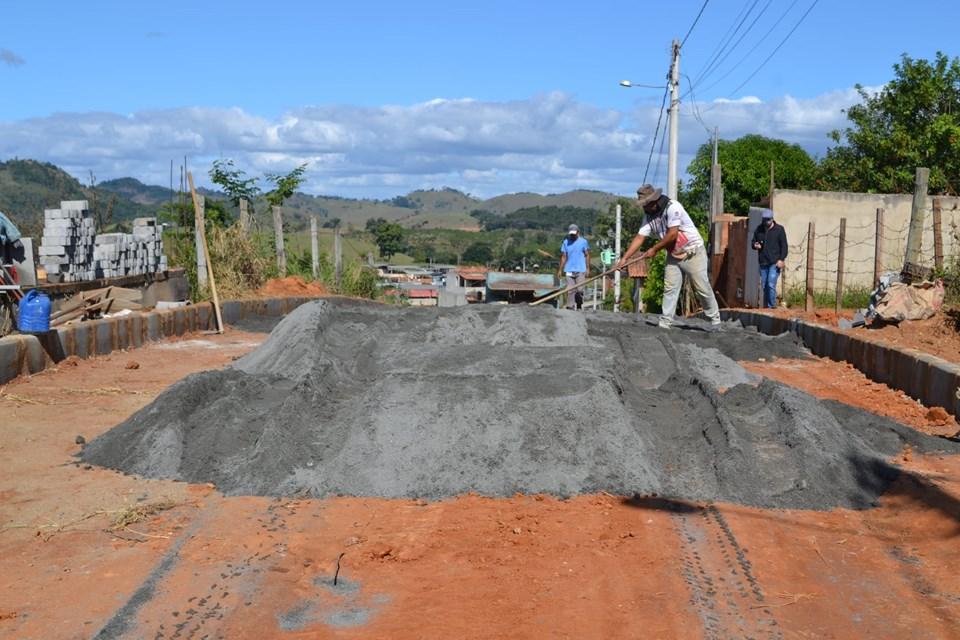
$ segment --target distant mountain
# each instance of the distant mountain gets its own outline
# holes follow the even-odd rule
[[[117,194],[135,203],[143,205],[159,205],[170,201],[172,192],[170,188],[153,185],[147,185],[134,178],[128,177],[105,181],[98,184],[97,188]]]
[[[337,218],[344,227],[364,228],[367,219],[380,218],[398,222],[406,228],[479,230],[478,218],[470,214],[477,210],[501,217],[525,208],[568,207],[605,211],[617,196],[599,191],[579,190],[558,194],[514,193],[483,200],[450,188],[414,191],[388,200],[358,199],[297,193],[283,205],[287,229],[295,230],[308,228],[310,216],[315,215],[328,224]],[[9,215],[29,233],[35,234],[42,222],[43,208],[56,208],[61,200],[87,199],[105,221],[108,213],[114,223],[139,216],[156,215],[159,208],[172,197],[169,187],[145,184],[134,178],[121,178],[105,181],[90,189],[61,169],[49,163],[16,159],[0,163],[0,209]],[[262,229],[271,229],[272,221],[267,202],[261,197],[254,203],[255,219]],[[200,192],[210,198],[223,199],[223,193],[201,188]]]
[[[91,208],[105,223],[108,218],[115,222],[149,214],[150,209],[121,195],[99,187],[92,189],[81,184],[77,179],[53,164],[30,160],[15,159],[0,163],[0,210],[9,215],[25,234],[37,235],[43,223],[43,211],[47,208],[57,208],[61,200],[87,200]]]

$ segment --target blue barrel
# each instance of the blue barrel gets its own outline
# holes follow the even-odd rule
[[[18,327],[21,332],[32,333],[40,333],[49,331],[51,304],[49,297],[35,289],[29,291],[19,303],[19,314]]]

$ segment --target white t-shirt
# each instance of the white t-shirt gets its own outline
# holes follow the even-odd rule
[[[704,246],[703,240],[689,215],[680,203],[671,201],[663,214],[654,218],[647,216],[645,224],[640,229],[637,235],[642,235],[647,237],[654,236],[661,239],[665,236],[669,228],[676,227],[686,236],[688,242],[685,246],[691,249]]]

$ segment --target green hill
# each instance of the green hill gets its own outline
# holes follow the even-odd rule
[[[473,211],[482,211],[497,216],[505,216],[520,210],[567,207],[605,211],[616,196],[599,191],[577,190],[559,194],[514,193],[481,200],[452,188],[415,191],[386,200],[345,198],[334,196],[297,193],[284,204],[284,216],[287,228],[293,231],[308,229],[311,215],[318,215],[322,225],[332,226],[337,219],[344,228],[363,229],[368,219],[382,218],[412,229],[448,229],[475,231],[481,227]],[[61,169],[49,163],[15,159],[0,163],[0,209],[9,215],[29,234],[36,234],[42,224],[43,208],[55,208],[61,200],[86,199],[97,212],[105,225],[109,220],[115,223],[139,216],[156,215],[160,207],[171,199],[169,187],[145,184],[134,178],[120,178],[104,181],[92,190]],[[272,218],[266,201],[261,197],[254,203],[256,225],[265,230],[272,228]],[[208,198],[223,198],[222,193],[200,188]]]
[[[91,208],[106,225],[108,220],[116,222],[143,215],[149,215],[152,209],[101,187],[93,189],[84,186],[74,177],[52,164],[30,160],[15,159],[0,163],[0,209],[10,216],[25,235],[38,235],[43,223],[43,211],[47,208],[57,208],[61,200],[87,200]]]

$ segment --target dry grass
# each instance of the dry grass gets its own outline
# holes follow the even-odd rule
[[[114,516],[110,531],[119,531],[127,529],[129,526],[148,519],[160,513],[177,507],[180,503],[168,498],[165,498],[154,502],[143,504],[133,505],[121,510],[114,512]]]
[[[266,282],[271,263],[250,235],[243,233],[238,225],[225,228],[213,227],[207,235],[211,261],[213,265],[218,293],[221,299],[239,298],[261,287]],[[204,297],[208,297],[208,292],[204,292]]]

